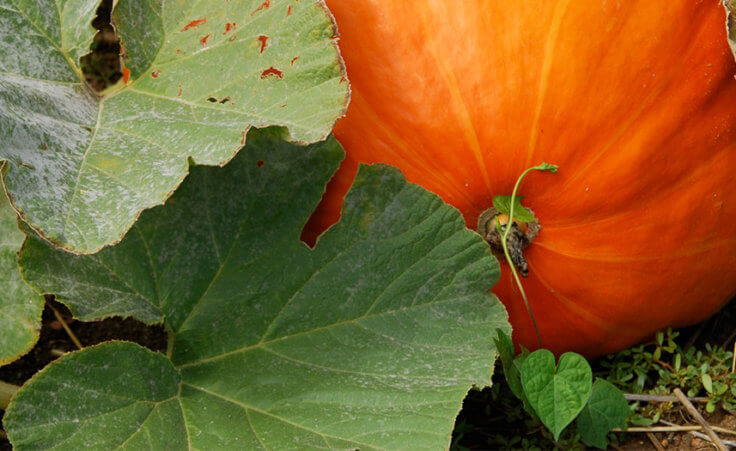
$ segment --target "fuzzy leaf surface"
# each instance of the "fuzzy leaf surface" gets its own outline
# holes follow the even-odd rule
[[[346,107],[349,92],[335,39],[335,25],[323,2],[315,0],[247,0],[224,2],[199,2],[176,0],[119,0],[112,15],[123,44],[126,79],[101,98],[85,85],[79,66],[79,58],[88,52],[94,32],[90,24],[100,0],[0,0],[0,161],[5,160],[3,179],[13,202],[29,224],[50,242],[79,253],[92,253],[122,237],[141,210],[162,203],[187,174],[189,156],[198,163],[214,165],[228,161],[242,147],[248,127],[286,126],[292,141],[313,142],[325,138]]]
[[[18,228],[17,217],[16,213],[9,204],[4,193],[0,187],[0,365],[10,362],[29,350],[37,340],[40,328],[41,313],[43,306],[43,299],[31,290],[22,279],[18,269],[18,253],[25,236]]]
[[[521,366],[521,379],[524,392],[529,402],[541,420],[553,434],[556,440],[567,425],[574,420],[586,404],[591,395],[592,373],[590,366],[586,360],[578,354],[572,353],[566,353],[561,356],[557,365],[555,365],[555,357],[549,350],[541,349],[532,353],[526,358]]]
[[[181,376],[178,399],[184,413],[188,445],[194,448],[425,448],[439,449],[448,446],[455,418],[469,387],[488,385],[496,352],[493,340],[499,329],[510,332],[504,308],[488,290],[498,278],[499,266],[480,236],[466,229],[460,213],[417,185],[408,184],[398,170],[380,165],[362,167],[346,200],[341,221],[323,235],[312,250],[298,239],[303,227],[344,154],[334,138],[302,149],[279,139],[279,130],[251,131],[246,148],[225,168],[197,167],[165,206],[144,213],[124,241],[93,256],[76,256],[56,250],[38,238],[29,238],[21,257],[24,275],[40,292],[53,292],[84,318],[131,314],[150,322],[162,321],[175,337],[170,365]],[[12,405],[5,420],[12,437],[31,446],[46,442],[58,425],[16,415]],[[133,375],[136,368],[121,366],[117,371]],[[23,409],[55,409],[42,403]],[[24,436],[21,431],[35,431],[36,437]],[[162,427],[160,434],[180,433]]]

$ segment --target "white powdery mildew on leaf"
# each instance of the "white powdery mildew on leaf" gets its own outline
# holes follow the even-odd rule
[[[348,100],[348,87],[334,37],[336,29],[323,3],[315,0],[234,1],[225,3],[152,0],[120,0],[113,14],[125,51],[124,64],[131,78],[105,97],[96,98],[82,82],[78,61],[87,52],[93,31],[90,25],[98,0],[45,1],[0,0],[0,52],[9,56],[0,61],[0,100],[9,107],[0,114],[0,160],[8,160],[4,180],[14,204],[31,226],[52,243],[87,254],[121,238],[141,210],[163,202],[187,174],[187,157],[204,164],[224,164],[242,145],[249,127],[286,126],[293,141],[312,142],[325,138],[337,118],[343,114]]]
[[[162,321],[174,338],[170,367],[182,377],[179,396],[188,442],[192,448],[234,447],[280,449],[292,447],[393,448],[446,448],[462,399],[471,385],[488,385],[495,355],[493,340],[498,329],[509,330],[505,310],[489,290],[498,277],[498,265],[478,235],[466,229],[459,212],[417,186],[408,184],[398,171],[381,165],[362,167],[347,198],[340,222],[322,236],[313,250],[299,241],[300,232],[343,155],[334,138],[302,149],[281,140],[283,129],[252,130],[246,148],[225,168],[196,167],[167,205],[144,213],[124,241],[93,256],[75,256],[53,249],[39,238],[29,238],[20,259],[24,275],[39,291],[55,293],[75,311],[93,315],[136,315],[149,322]],[[34,420],[13,413],[10,407],[7,428],[29,431]],[[32,446],[44,439],[26,431],[20,440]],[[126,417],[128,429],[142,425]],[[158,434],[172,433],[163,425]]]

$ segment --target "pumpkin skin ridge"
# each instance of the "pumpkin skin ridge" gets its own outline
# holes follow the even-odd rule
[[[529,158],[529,143],[534,141],[531,164],[545,161],[561,165],[559,175],[531,174],[519,191],[540,219],[543,228],[526,253],[532,275],[524,284],[535,312],[550,324],[542,327],[544,345],[557,353],[576,349],[589,357],[625,347],[650,336],[654,328],[688,324],[711,314],[736,292],[736,204],[734,148],[736,141],[736,91],[733,76],[736,68],[725,36],[725,11],[718,1],[674,1],[665,9],[648,2],[613,3],[602,1],[570,2],[560,20],[560,35],[553,43],[545,42],[556,3],[531,1],[509,7],[491,1],[468,4],[436,0],[398,4],[373,0],[327,0],[341,29],[341,47],[352,80],[353,102],[334,132],[347,151],[346,163],[330,183],[321,209],[311,218],[304,235],[316,236],[338,217],[342,194],[353,179],[349,169],[361,162],[380,162],[398,166],[411,183],[418,183],[460,210],[471,228],[496,194],[508,194]],[[535,349],[536,339],[517,293],[505,275],[494,290],[509,309],[516,342]],[[450,67],[465,106],[466,117],[450,101],[451,97],[437,66],[437,58]],[[473,124],[491,180],[488,188],[462,125]],[[553,45],[545,95],[539,96],[541,43]],[[594,313],[604,324],[591,324],[569,312],[555,296],[562,296]],[[433,49],[422,47],[428,28],[433,34]],[[530,139],[534,122],[538,124],[537,139]],[[536,271],[548,286],[533,278]]]
[[[545,46],[541,68],[541,73],[537,90],[537,99],[535,105],[534,118],[530,130],[530,134],[527,149],[527,157],[523,166],[528,167],[534,165],[537,142],[540,130],[540,125],[539,123],[547,92],[552,64],[555,54],[555,47],[564,15],[570,3],[570,0],[562,1],[556,3],[552,18],[552,23],[546,38]]]
[[[618,221],[627,216],[637,216],[637,213],[632,210],[620,212],[614,215],[608,215],[599,218],[592,215],[584,217],[564,217],[557,220],[545,221],[545,227],[549,229],[560,229],[581,227],[581,222],[587,226],[598,223],[605,223]],[[654,195],[647,197],[644,201],[637,203],[635,208],[640,209],[647,209],[660,202],[662,198],[691,184],[691,180],[683,178],[676,183],[670,185],[667,189],[661,190]],[[698,167],[691,176],[696,179],[704,177],[714,169],[710,166],[718,166],[717,159],[725,154],[736,152],[736,146],[731,146],[727,148],[725,147],[718,153],[714,152],[707,156],[708,160],[701,161],[702,166]],[[533,201],[537,203],[542,203],[543,197],[541,196]],[[726,158],[733,158],[729,154]]]
[[[668,80],[655,91],[648,95],[634,115],[629,117],[627,121],[605,146],[595,153],[593,157],[582,167],[578,169],[577,174],[574,174],[563,183],[559,190],[558,194],[563,193],[575,186],[579,179],[587,173],[595,171],[594,167],[611,149],[615,148],[616,143],[625,136],[627,131],[636,125],[637,122],[646,111],[657,106],[658,101],[669,87],[673,80],[684,66],[688,56],[696,52],[697,50],[696,46],[690,46],[687,53],[683,54],[682,62],[676,67],[670,67],[666,77],[661,77]],[[703,27],[700,27],[699,33],[703,33]],[[544,193],[540,200],[545,201]],[[552,196],[553,192],[547,195]],[[722,81],[724,84],[727,80]],[[676,129],[671,132],[675,133]]]
[[[451,95],[451,101],[461,118],[460,122],[464,140],[468,148],[470,148],[477,164],[486,187],[490,192],[492,189],[492,183],[483,157],[481,148],[477,133],[470,114],[467,102],[463,98],[459,86],[456,75],[451,67],[447,67],[439,57],[436,48],[437,44],[431,34],[426,14],[422,16],[423,32],[431,54]]]
[[[465,196],[465,193],[450,184],[445,180],[438,176],[434,176],[431,169],[434,169],[423,164],[426,173],[437,180],[437,183],[441,184],[446,187],[446,191],[455,191],[457,195]],[[401,137],[394,132],[384,127],[380,128],[386,133],[396,137],[399,143],[398,147],[406,149],[406,153],[417,153],[417,151],[411,149],[408,144],[401,139]],[[372,113],[370,117],[376,121],[379,117],[372,111]],[[357,165],[355,168],[355,172],[351,178],[352,179],[357,171]],[[356,97],[361,95],[358,93],[354,93]],[[378,127],[383,124],[378,123]],[[420,159],[420,163],[422,163]],[[470,198],[468,198],[469,202]]]

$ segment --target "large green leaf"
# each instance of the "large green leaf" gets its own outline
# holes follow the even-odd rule
[[[131,77],[100,98],[85,86],[78,59],[88,51],[94,31],[90,25],[99,0],[0,0],[0,160],[5,160],[4,181],[13,202],[29,224],[51,242],[79,253],[89,253],[121,238],[141,210],[163,202],[187,174],[187,156],[202,164],[223,164],[243,145],[246,130],[252,126],[280,125],[288,127],[289,139],[306,143],[324,139],[347,104],[348,88],[336,43],[334,21],[321,0],[246,0],[225,2],[173,0],[118,0],[114,15],[125,51],[125,67]]]
[[[0,186],[0,365],[10,362],[29,350],[37,340],[40,327],[41,312],[43,307],[43,299],[31,290],[22,279],[18,270],[17,254],[25,236],[18,228],[18,219],[15,211],[11,208],[3,191]]]
[[[504,308],[488,290],[499,277],[498,265],[480,236],[466,229],[461,215],[434,195],[406,181],[397,170],[381,165],[362,167],[346,199],[341,221],[321,237],[313,250],[298,240],[301,230],[343,155],[335,139],[301,149],[278,139],[278,130],[250,132],[246,148],[225,168],[196,167],[166,205],[144,213],[123,242],[92,256],[77,256],[55,250],[41,239],[30,237],[21,256],[22,274],[41,292],[53,292],[83,318],[131,314],[150,322],[163,320],[172,337],[171,363],[160,362],[161,373],[175,369],[182,381],[154,381],[159,392],[177,392],[187,434],[176,428],[177,415],[148,417],[144,410],[117,412],[118,404],[85,410],[78,406],[105,401],[99,390],[64,389],[64,380],[73,380],[76,387],[98,386],[98,365],[136,379],[136,369],[148,350],[100,346],[96,366],[84,374],[74,362],[92,350],[75,353],[61,369],[42,373],[18,394],[5,419],[9,435],[16,446],[45,447],[57,444],[58,437],[76,435],[62,444],[70,449],[88,443],[122,443],[141,428],[188,442],[193,448],[223,448],[384,447],[441,448],[448,445],[454,419],[469,387],[489,385],[496,350],[493,341],[498,329],[510,332]],[[126,402],[140,409],[141,398],[127,396]],[[95,433],[80,429],[90,421],[96,422]],[[86,419],[104,414],[105,421]]]

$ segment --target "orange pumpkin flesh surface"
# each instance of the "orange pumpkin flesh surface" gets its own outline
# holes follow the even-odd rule
[[[724,304],[736,291],[736,94],[735,67],[725,34],[726,13],[718,0],[661,2],[641,1],[571,1],[327,0],[339,26],[341,47],[352,86],[352,102],[335,132],[348,155],[304,233],[311,240],[338,219],[343,198],[360,163],[385,163],[399,167],[409,180],[434,192],[461,211],[471,229],[495,195],[510,194],[521,171],[543,161],[561,166],[558,174],[532,172],[519,189],[543,226],[540,234],[525,252],[531,273],[523,282],[540,329],[544,346],[558,353],[571,350],[594,356],[624,348],[667,326],[681,326],[704,319]],[[493,290],[509,309],[515,342],[536,349],[536,334],[504,261],[501,280]]]

